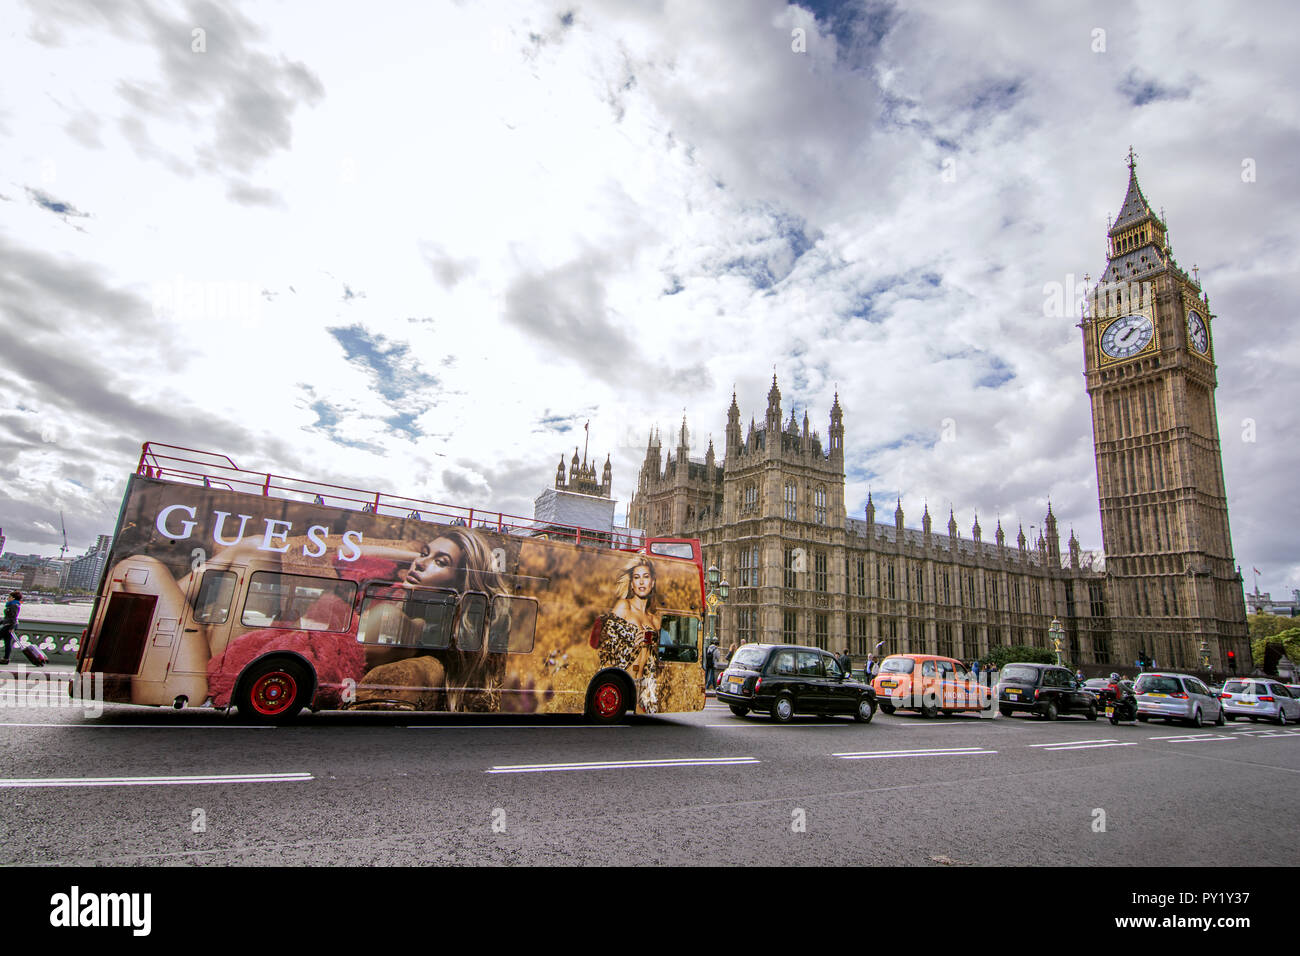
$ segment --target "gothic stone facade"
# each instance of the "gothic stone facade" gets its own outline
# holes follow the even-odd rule
[[[927,507],[919,530],[906,528],[900,502],[890,524],[877,523],[874,502],[869,498],[862,519],[846,517],[844,502],[843,412],[837,397],[831,409],[828,448],[809,427],[806,413],[801,429],[793,416],[783,427],[780,388],[774,378],[763,425],[752,421],[743,440],[735,395],[728,414],[725,460],[717,464],[711,442],[704,462],[690,459],[685,422],[676,449],[664,461],[660,439],[652,433],[629,510],[629,523],[655,535],[699,536],[707,563],[716,563],[732,587],[719,621],[723,643],[754,641],[805,643],[865,656],[883,641],[880,653],[928,652],[972,660],[998,645],[1027,644],[1047,648],[1050,620],[1058,616],[1066,629],[1065,656],[1073,661],[1109,664],[1115,651],[1105,609],[1104,575],[1083,567],[1078,541],[1070,537],[1070,561],[1063,567],[1055,518],[1048,508],[1043,535],[1030,547],[1021,528],[1016,543],[1009,546],[999,523],[994,542],[984,542],[977,518],[968,539],[962,537],[950,512],[947,534],[933,532]]]
[[[724,459],[718,463],[711,440],[704,460],[691,460],[686,422],[666,461],[659,435],[652,431],[627,521],[652,535],[700,537],[707,563],[715,563],[733,588],[720,617],[722,640],[807,643],[864,656],[882,642],[881,653],[928,652],[971,660],[1002,644],[1049,645],[1048,627],[1055,616],[1065,628],[1064,657],[1084,665],[1127,667],[1145,651],[1163,668],[1198,669],[1204,640],[1211,666],[1222,673],[1229,648],[1249,661],[1241,578],[1233,569],[1213,398],[1214,376],[1208,341],[1208,306],[1195,284],[1159,251],[1164,236],[1131,177],[1129,194],[1110,236],[1111,263],[1094,295],[1093,317],[1084,319],[1085,362],[1094,420],[1106,571],[1091,568],[1072,533],[1064,562],[1050,502],[1038,540],[1027,543],[1022,527],[1010,545],[999,522],[992,542],[983,542],[978,517],[964,538],[950,510],[946,534],[934,533],[927,506],[918,529],[905,527],[901,500],[888,523],[878,523],[870,495],[861,519],[846,516],[842,409],[835,397],[826,447],[804,418],[783,423],[780,389],[774,376],[763,423],[752,420],[743,439],[736,397],[728,410]],[[1132,319],[1140,305],[1156,327],[1152,340],[1134,354],[1118,356],[1144,333],[1123,328],[1107,338],[1113,322]],[[1131,307],[1107,286],[1132,277],[1130,258],[1147,284],[1144,303]]]

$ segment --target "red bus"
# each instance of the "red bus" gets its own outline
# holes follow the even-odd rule
[[[78,673],[97,675],[106,700],[144,705],[234,707],[248,720],[281,723],[306,708],[463,712],[582,713],[599,722],[619,721],[630,711],[645,714],[702,710],[704,700],[701,648],[704,583],[700,543],[693,539],[639,539],[490,512],[241,469],[227,456],[147,442],[123,500],[114,539],[77,662]]]

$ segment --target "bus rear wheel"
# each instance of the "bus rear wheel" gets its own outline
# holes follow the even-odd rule
[[[236,703],[240,714],[246,719],[264,723],[283,723],[291,721],[305,705],[310,681],[302,666],[292,661],[270,660],[254,665],[242,680]]]
[[[628,708],[628,693],[623,681],[612,675],[599,678],[593,683],[588,695],[586,716],[591,721],[602,724],[614,724],[622,720]]]

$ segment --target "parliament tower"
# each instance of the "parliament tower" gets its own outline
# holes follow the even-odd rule
[[[1130,149],[1128,187],[1118,216],[1108,231],[1107,263],[1081,320],[1087,389],[1091,402],[1109,608],[1120,659],[1131,661],[1144,652],[1164,668],[1200,668],[1203,643],[1213,669],[1225,671],[1229,649],[1242,661],[1250,660],[1241,577],[1234,565],[1214,394],[1217,385],[1212,313],[1197,276],[1186,273],[1173,258],[1166,222],[1152,211],[1137,181],[1135,157]]]

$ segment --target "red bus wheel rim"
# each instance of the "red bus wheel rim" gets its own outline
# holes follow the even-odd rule
[[[297,685],[292,675],[282,671],[273,671],[258,677],[252,687],[250,697],[252,705],[258,713],[267,716],[272,716],[282,713],[293,703],[297,694]]]
[[[615,716],[622,708],[622,695],[619,689],[613,682],[602,684],[597,690],[595,696],[595,704],[598,715],[604,718]]]

